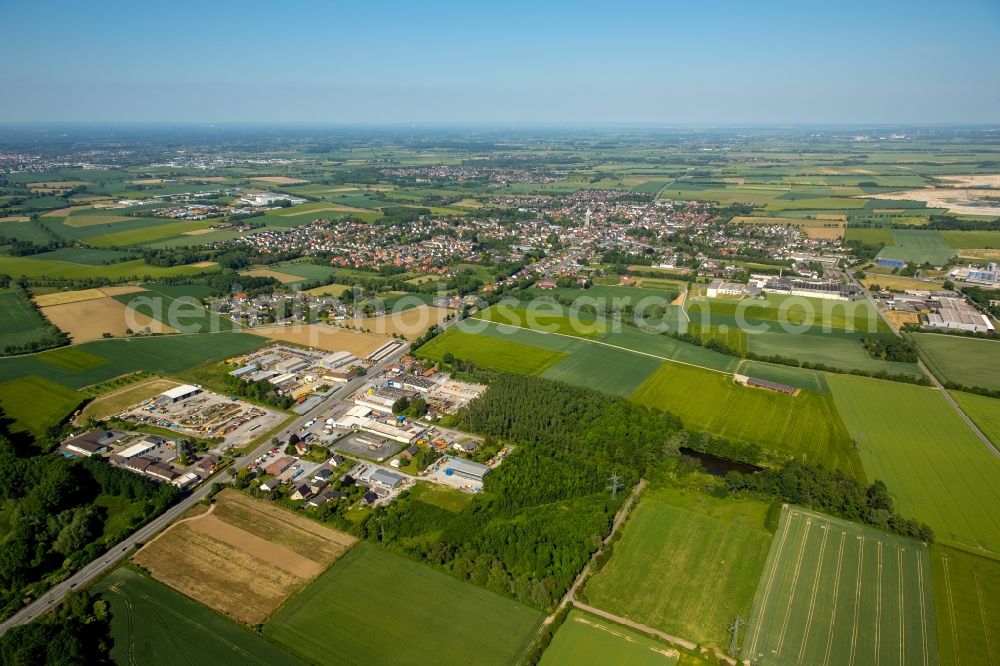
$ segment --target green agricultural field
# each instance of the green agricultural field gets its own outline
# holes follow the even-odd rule
[[[586,289],[574,288],[558,288],[547,290],[536,288],[529,288],[526,292],[536,298],[547,296],[574,299],[582,299],[581,304],[587,303],[591,304],[610,305],[618,304],[636,306],[644,301],[657,304],[668,304],[675,299],[680,292],[680,289],[667,289],[652,287],[646,287],[596,284]]]
[[[73,347],[63,347],[37,356],[38,360],[65,370],[72,373],[84,372],[108,363],[108,359],[89,353],[78,346]]]
[[[883,245],[890,246],[894,244],[891,228],[879,228],[853,227],[849,226],[845,233],[845,240],[849,241],[854,240],[869,244],[873,244],[882,243]]]
[[[730,375],[666,362],[632,396],[632,400],[645,405],[669,411],[679,416],[686,427],[705,431],[734,440],[754,442],[778,455],[790,457],[813,464],[821,463],[863,479],[864,475],[858,455],[852,450],[849,436],[829,396],[803,391],[794,397],[762,389],[738,386]]]
[[[335,267],[303,262],[301,263],[275,264],[266,268],[282,273],[302,278],[309,281],[320,280],[325,280],[338,270],[334,268]]]
[[[79,371],[65,368],[65,348],[27,356],[12,357],[0,359],[0,382],[32,375],[37,375],[68,388],[78,389],[139,370],[143,370],[162,375],[172,375],[207,362],[222,360],[231,356],[244,354],[267,343],[265,339],[253,335],[234,332],[216,334],[156,336],[101,340],[78,345],[72,348],[104,360],[99,366],[91,359],[87,361],[87,368]],[[48,362],[49,355],[54,355],[56,362]]]
[[[965,248],[976,249],[992,248],[993,249],[1000,248],[1000,231],[941,231],[940,234],[952,248],[961,249]]]
[[[70,248],[62,248],[49,252],[32,255],[35,260],[48,261],[62,261],[81,264],[88,266],[99,266],[133,258],[137,255],[133,252],[87,248],[72,247]]]
[[[837,408],[860,452],[868,478],[883,480],[896,500],[900,514],[924,521],[932,527],[938,542],[962,544],[1000,554],[1000,517],[994,509],[1000,502],[1000,488],[995,481],[1000,475],[1000,461],[964,422],[939,391],[932,388],[845,375],[827,375]]]
[[[929,333],[914,335],[921,357],[932,372],[943,382],[952,382],[971,387],[977,386],[1000,391],[1000,341]]]
[[[756,594],[742,650],[742,658],[760,666],[807,664],[936,664],[938,652],[930,564],[926,547],[919,542],[795,507],[785,507]]]
[[[166,666],[182,666],[195,663],[209,663],[223,665],[296,666],[304,663],[259,636],[154,580],[127,568],[120,568],[99,582],[94,588],[111,607],[111,631],[114,642],[110,657],[118,664],[156,664]]]
[[[890,333],[891,331],[871,305],[865,300],[851,301],[837,301],[815,298],[774,294],[768,294],[765,299],[745,299],[736,301],[725,299],[707,299],[690,302],[687,311],[691,321],[703,325],[725,325],[746,330],[748,336],[756,332],[782,332],[792,334],[836,332],[845,331],[863,333]]]
[[[332,567],[286,603],[264,627],[264,634],[289,651],[313,663],[362,664],[514,664],[532,642],[543,613],[421,564],[362,542],[345,554]]]
[[[478,366],[490,368],[513,374],[539,374],[563,360],[565,354],[522,344],[517,342],[479,335],[474,335],[457,330],[450,330],[436,337],[419,349],[417,353],[420,357],[441,361],[446,353],[451,353],[454,358],[472,362]]]
[[[617,349],[598,344],[585,344],[557,364],[549,368],[541,375],[545,378],[560,381],[626,397],[630,396],[656,369],[663,362],[646,355]]]
[[[863,333],[849,333],[842,331],[832,331],[828,333],[806,333],[798,335],[782,332],[770,331],[762,333],[747,335],[749,350],[754,354],[765,357],[775,355],[794,358],[800,361],[848,370],[860,370],[875,373],[883,371],[892,374],[906,374],[917,377],[923,376],[916,363],[890,362],[872,358],[865,349],[862,339]],[[880,333],[879,336],[889,336],[889,333]]]
[[[587,582],[585,593],[588,604],[690,641],[727,648],[730,633],[727,627],[737,616],[748,617],[756,588],[765,564],[772,536],[765,526],[768,504],[753,500],[726,500],[670,488],[648,491],[626,524],[607,564]]]
[[[8,345],[15,346],[23,345],[46,337],[45,327],[49,324],[38,311],[33,307],[29,297],[19,288],[1,288],[0,291],[0,352]]]
[[[151,291],[118,295],[113,298],[142,314],[149,316],[172,327],[181,333],[207,333],[221,331],[230,331],[241,327],[230,318],[208,311],[195,296],[180,296],[176,298],[161,290],[158,284],[150,284],[146,287]]]
[[[1000,587],[1000,561],[936,544],[930,547],[932,577],[937,619],[937,630],[941,664],[957,666],[961,664],[996,664],[1000,659],[1000,647],[995,640],[1000,634],[1000,596],[996,592]]]
[[[579,313],[574,314],[553,303],[536,302],[530,307],[502,303],[491,307],[475,315],[478,319],[544,332],[586,338],[597,338],[606,331],[607,325],[605,319],[597,319],[590,315]]]
[[[162,267],[146,264],[141,258],[107,265],[92,265],[52,260],[42,260],[32,256],[24,257],[0,256],[0,272],[16,277],[25,276],[32,278],[94,279],[103,278],[117,282],[139,279],[149,279],[193,275],[203,273],[218,272],[218,266],[200,267],[192,265],[181,265],[169,267]]]
[[[11,431],[28,432],[37,437],[43,436],[49,426],[60,422],[81,404],[84,398],[82,394],[42,377],[34,376],[26,376],[0,383],[0,406],[7,417],[13,420]]]
[[[4,218],[0,217],[0,235],[9,238],[42,244],[49,242],[52,237],[37,222],[33,222],[28,217],[18,218]]]
[[[917,264],[929,263],[936,266],[943,265],[955,254],[955,250],[939,232],[934,230],[898,229],[892,229],[893,244],[884,248],[879,254],[879,258],[890,258],[913,262]]]
[[[88,244],[98,247],[118,247],[139,245],[171,238],[185,238],[186,244],[196,244],[200,242],[197,235],[184,237],[188,232],[197,231],[209,228],[214,222],[210,220],[198,221],[182,221],[156,218],[157,224],[150,224],[144,227],[125,230],[114,230],[109,233],[89,236],[85,239]]]
[[[572,609],[541,658],[540,666],[563,666],[569,664],[601,664],[623,666],[675,666],[678,661],[678,651],[663,643],[593,615]]]
[[[1000,399],[974,394],[956,391],[950,391],[950,393],[966,415],[970,417],[977,426],[990,440],[996,448],[1000,451]]]

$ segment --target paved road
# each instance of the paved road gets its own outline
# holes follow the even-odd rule
[[[206,496],[213,483],[205,483],[153,520],[98,558],[86,565],[66,580],[54,586],[42,596],[0,624],[0,636],[12,627],[28,623],[59,604],[66,593],[73,589],[82,587],[119,563],[137,544],[145,542],[167,527]],[[330,408],[338,401],[346,397],[363,385],[363,381],[353,381],[337,389],[310,411],[293,420],[276,437],[285,440],[308,420]],[[230,470],[245,467],[271,447],[271,439],[269,438],[254,450],[236,459]],[[385,366],[396,361],[407,352],[409,346],[404,346],[401,350],[371,367],[368,372],[374,375],[384,370]],[[225,471],[211,481],[224,483],[231,480],[231,475]],[[454,319],[442,325],[444,329],[453,323]]]

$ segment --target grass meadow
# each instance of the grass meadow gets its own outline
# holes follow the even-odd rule
[[[691,641],[727,648],[729,636],[728,626],[736,616],[747,618],[773,535],[764,527],[769,505],[755,500],[723,500],[700,494],[666,488],[648,491],[626,524],[607,564],[587,582],[585,592],[588,604]]]
[[[959,405],[962,410],[990,440],[996,448],[1000,449],[1000,399],[957,391],[950,391],[951,395]]]
[[[823,464],[862,478],[864,474],[856,453],[852,450],[849,436],[829,396],[804,391],[795,396],[736,385],[731,376],[702,369],[666,362],[632,394],[632,400],[644,405],[669,411],[679,416],[687,428],[706,431],[734,440],[754,442],[775,453],[813,464]]]
[[[785,507],[757,590],[741,657],[761,666],[805,664],[928,664],[936,662],[937,643],[928,549],[919,542],[795,507]]]
[[[1000,390],[1000,341],[927,333],[913,335],[922,358],[930,370],[942,381],[953,382],[971,387],[978,386],[985,388]]]
[[[49,426],[60,422],[83,402],[84,396],[78,392],[44,378],[36,376],[28,376],[0,383],[0,406],[7,417],[13,420],[11,431],[28,432],[37,437],[43,436]]]
[[[868,479],[885,481],[903,515],[923,520],[932,527],[938,542],[955,543],[1000,554],[1000,518],[994,509],[1000,502],[1000,489],[994,481],[1000,477],[1000,461],[964,422],[939,391],[932,388],[845,375],[828,375],[827,379],[835,402],[853,441],[857,443]]]
[[[264,625],[264,634],[292,653],[314,663],[363,664],[508,664],[516,662],[530,644],[543,617],[541,612],[408,559],[361,542],[286,604]]]

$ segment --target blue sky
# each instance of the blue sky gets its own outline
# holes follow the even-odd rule
[[[2,0],[4,28],[0,46],[0,121],[133,121],[367,123],[634,123],[651,125],[765,123],[1000,123],[1000,4],[999,0],[932,2],[813,2],[809,0],[756,2],[542,2],[325,2],[283,1],[58,2]]]

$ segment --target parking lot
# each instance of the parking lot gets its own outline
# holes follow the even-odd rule
[[[332,446],[337,450],[354,457],[365,458],[382,462],[399,452],[404,447],[401,443],[369,433],[352,433],[335,442]]]

